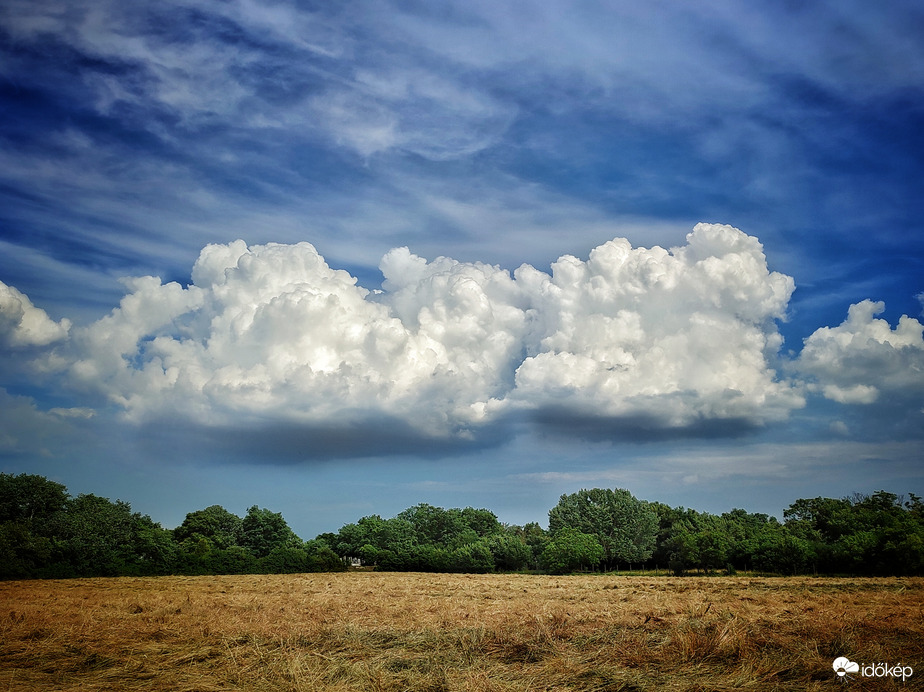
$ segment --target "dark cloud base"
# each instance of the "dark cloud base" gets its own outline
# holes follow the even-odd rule
[[[531,415],[531,420],[540,433],[554,437],[579,439],[594,442],[628,442],[641,443],[688,439],[731,439],[749,436],[765,429],[753,421],[742,417],[719,419],[699,419],[686,426],[665,426],[662,419],[648,415],[637,415],[610,417],[577,412],[556,407],[544,409]]]
[[[394,419],[366,420],[350,426],[317,426],[279,423],[225,427],[198,426],[179,421],[145,424],[137,430],[137,440],[159,457],[183,461],[196,458],[225,459],[230,463],[256,463],[284,465],[362,458],[411,456],[432,460],[500,448],[520,433],[528,431],[545,437],[593,442],[613,442],[645,443],[691,439],[717,440],[742,438],[756,434],[764,428],[746,419],[701,420],[687,426],[667,427],[654,416],[608,417],[577,413],[559,408],[547,408],[540,411],[509,417],[492,425],[481,427],[473,437],[426,437],[402,421]]]
[[[322,426],[275,422],[265,425],[253,425],[206,427],[177,421],[145,424],[138,429],[138,440],[154,453],[170,458],[187,457],[224,458],[233,463],[261,463],[277,465],[289,465],[308,462],[410,455],[420,458],[437,459],[501,446],[510,440],[509,426],[501,423],[480,429],[474,439],[426,437],[402,421],[386,417],[350,425]]]

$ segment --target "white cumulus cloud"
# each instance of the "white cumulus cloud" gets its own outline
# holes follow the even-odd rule
[[[28,297],[15,288],[0,282],[0,340],[13,347],[45,346],[66,337],[71,324],[66,318],[57,323],[49,317],[45,311],[34,306]]]
[[[847,318],[840,326],[820,328],[807,338],[798,363],[799,371],[813,380],[813,386],[827,398],[841,403],[866,404],[876,401],[884,393],[919,392],[924,390],[924,326],[916,319],[903,315],[894,330],[886,320],[876,318],[885,308],[884,303],[865,300],[850,307]]]
[[[707,421],[744,420],[753,425],[780,419],[804,403],[798,391],[771,367],[782,342],[775,322],[783,318],[793,286],[792,278],[769,270],[759,241],[730,226],[699,224],[678,249],[634,248],[623,238],[596,247],[586,260],[564,255],[545,273],[525,263],[512,274],[496,266],[441,257],[429,261],[399,247],[382,258],[383,291],[369,292],[345,271],[331,268],[311,244],[247,246],[243,241],[203,248],[187,288],[149,276],[125,281],[129,292],[109,316],[75,332],[69,343],[55,350],[45,366],[60,368],[72,384],[101,392],[138,423],[176,417],[204,424],[227,425],[268,421],[315,426],[347,426],[392,419],[428,438],[475,437],[479,428],[515,415],[565,409],[570,415],[609,419],[644,419],[649,427],[679,428]]]
[[[586,263],[568,255],[553,264],[551,277],[525,265],[515,275],[534,297],[541,323],[526,358],[516,371],[516,386],[510,397],[527,405],[561,406],[604,416],[646,417],[672,428],[705,420],[741,418],[760,422],[784,417],[790,409],[802,406],[802,399],[787,383],[778,381],[769,363],[782,342],[774,320],[782,318],[794,286],[791,278],[768,270],[760,242],[729,226],[699,224],[687,238],[687,245],[673,250],[636,248],[620,238],[594,249]]]

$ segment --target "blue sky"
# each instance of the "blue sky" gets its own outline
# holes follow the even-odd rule
[[[560,495],[585,487],[625,487],[641,498],[720,513],[736,506],[777,515],[796,498],[883,490],[924,495],[924,279],[924,12],[914,2],[834,2],[758,7],[739,2],[344,2],[144,2],[9,0],[0,14],[0,471],[46,474],[72,490],[121,498],[171,528],[190,511],[218,503],[241,515],[253,503],[281,512],[304,538],[373,513],[388,517],[415,503],[491,508],[506,522],[544,521]]]

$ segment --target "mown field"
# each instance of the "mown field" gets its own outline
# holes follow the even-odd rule
[[[840,655],[861,662],[911,665],[917,673],[904,683],[888,678],[859,678],[846,683],[856,690],[924,689],[924,579],[688,578],[608,576],[460,575],[353,572],[336,574],[131,578],[0,583],[0,690],[268,690],[459,691],[548,690],[841,690],[831,664]]]

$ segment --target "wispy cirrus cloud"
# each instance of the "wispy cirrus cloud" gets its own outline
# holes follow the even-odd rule
[[[6,48],[0,66],[11,86],[4,182],[17,195],[37,194],[36,201],[11,207],[11,228],[53,224],[73,209],[69,236],[100,247],[99,263],[119,254],[125,270],[150,267],[144,238],[157,237],[182,248],[168,270],[180,275],[204,242],[226,242],[259,227],[257,241],[350,237],[350,225],[375,234],[378,219],[392,220],[393,236],[366,260],[370,267],[389,246],[416,243],[416,235],[460,240],[473,224],[441,222],[442,211],[427,209],[417,190],[452,181],[447,198],[473,206],[514,210],[535,186],[555,194],[562,209],[590,210],[601,217],[692,223],[703,218],[750,228],[765,240],[796,232],[810,244],[785,268],[809,286],[816,235],[840,277],[856,266],[846,249],[865,223],[902,225],[906,206],[872,203],[902,193],[916,177],[903,125],[920,76],[919,10],[909,5],[746,9],[724,2],[584,8],[557,2],[499,7],[488,3],[451,4],[438,11],[369,1],[307,10],[289,2],[182,2],[130,5],[73,2],[8,3],[0,15]],[[500,226],[478,236],[479,257],[500,262],[523,242],[498,213],[485,221]],[[532,229],[534,242],[547,243],[586,224],[587,214]],[[895,174],[873,184],[867,172],[884,160]],[[834,162],[818,173],[818,157]],[[656,234],[648,244],[676,241]]]

